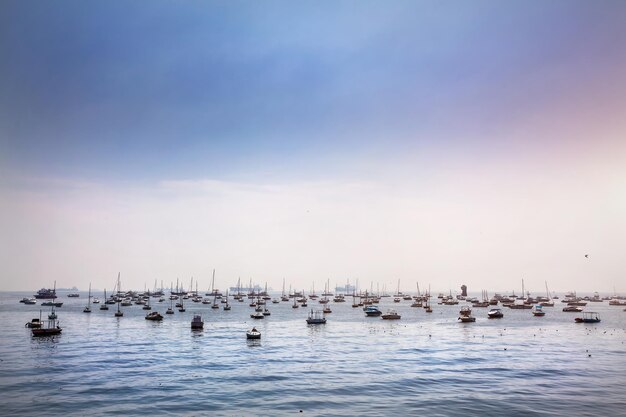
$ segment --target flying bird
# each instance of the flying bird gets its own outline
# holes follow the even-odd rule
[[[586,257],[584,258],[589,258],[589,255],[587,254],[583,255]]]

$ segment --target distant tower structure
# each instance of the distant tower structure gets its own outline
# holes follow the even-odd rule
[[[464,297],[467,297],[467,286],[462,284],[461,289],[462,294],[460,294]]]

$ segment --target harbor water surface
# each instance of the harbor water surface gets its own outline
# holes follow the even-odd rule
[[[293,309],[291,302],[267,303],[272,315],[262,320],[251,320],[248,302],[231,301],[232,311],[211,309],[209,305],[187,302],[187,312],[166,315],[162,322],[147,321],[141,306],[123,307],[124,317],[114,318],[115,305],[103,312],[94,304],[92,314],[82,313],[88,295],[70,299],[61,291],[59,300],[65,303],[57,311],[63,332],[59,337],[33,338],[24,324],[41,313],[45,319],[51,308],[17,303],[33,292],[0,294],[0,414],[16,416],[116,415],[135,416],[158,415],[194,416],[205,415],[246,416],[302,415],[309,416],[451,415],[565,416],[614,416],[626,414],[626,313],[622,307],[590,302],[584,310],[600,312],[601,323],[575,324],[576,313],[562,313],[560,303],[545,308],[546,317],[534,317],[529,310],[504,310],[504,318],[488,320],[485,308],[473,308],[476,323],[458,323],[458,312],[463,302],[457,306],[433,305],[433,314],[410,306],[410,300],[395,304],[391,298],[382,298],[381,309],[396,308],[403,318],[393,322],[365,316],[361,308],[352,308],[350,298],[344,303],[330,303],[332,310],[325,325],[311,326],[304,323],[310,308],[321,309],[321,305],[310,299],[308,308]],[[204,331],[192,331],[189,324],[194,313],[201,313],[205,322]],[[260,341],[246,341],[245,332],[254,326],[263,333]],[[170,301],[154,302],[152,309],[164,313]]]

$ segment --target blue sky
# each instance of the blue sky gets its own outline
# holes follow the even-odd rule
[[[4,199],[15,201],[3,211],[27,224],[46,217],[48,212],[25,214],[24,205],[39,205],[59,214],[56,225],[72,226],[65,202],[86,203],[96,194],[105,196],[104,207],[125,196],[147,196],[137,207],[145,208],[171,186],[215,192],[214,184],[230,184],[238,197],[230,203],[255,205],[264,198],[241,197],[240,189],[277,187],[287,194],[267,206],[304,198],[292,190],[319,190],[317,183],[347,194],[353,211],[363,204],[363,194],[380,193],[403,208],[398,232],[412,222],[410,206],[434,198],[436,210],[485,204],[486,187],[505,195],[514,183],[540,201],[547,195],[569,195],[582,185],[619,208],[626,113],[626,5],[619,1],[270,2],[94,2],[72,1],[42,2],[4,1],[0,7],[0,171]],[[380,275],[398,252],[402,245],[381,257]],[[590,206],[563,225],[564,230],[598,208]],[[441,248],[474,244],[451,235]],[[569,208],[570,199],[555,199],[554,210]],[[350,274],[350,267],[336,261],[337,274]],[[268,275],[280,276],[280,268],[261,265]],[[261,219],[249,229],[270,233]],[[94,224],[93,234],[117,221]],[[15,265],[14,271],[33,276],[34,271]],[[166,232],[152,240],[157,244],[170,238]],[[115,259],[94,259],[93,265],[112,263]],[[283,227],[303,224],[292,217]],[[236,260],[225,266],[236,275]],[[92,240],[77,235],[75,245]],[[407,236],[406,246],[422,244]],[[615,231],[624,224],[612,216]],[[315,254],[317,244],[301,250]],[[40,251],[51,244],[44,238]],[[177,213],[171,206],[162,213]]]

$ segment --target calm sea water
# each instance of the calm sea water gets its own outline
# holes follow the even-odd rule
[[[526,310],[503,309],[505,317],[499,320],[487,320],[487,309],[474,308],[477,322],[466,324],[457,323],[459,306],[434,306],[431,315],[405,301],[398,305],[384,298],[380,309],[396,308],[403,318],[397,322],[365,317],[361,309],[352,308],[350,299],[345,303],[332,303],[327,325],[309,326],[304,322],[310,307],[319,308],[318,302],[309,302],[309,308],[292,309],[290,303],[267,304],[273,314],[263,320],[250,320],[248,301],[232,303],[232,311],[212,310],[209,305],[187,303],[187,312],[166,316],[162,322],[146,321],[141,306],[124,307],[124,318],[114,318],[115,305],[102,312],[95,305],[91,314],[81,312],[87,300],[84,292],[79,299],[67,298],[64,292],[59,299],[65,303],[58,311],[63,334],[52,338],[33,338],[24,323],[50,309],[17,302],[29,293],[0,293],[0,415],[64,416],[69,415],[186,415],[262,416],[285,415],[327,416],[412,415],[445,416],[519,416],[609,416],[626,415],[626,312],[620,307],[591,302],[585,309],[601,312],[601,324],[575,324],[576,313],[562,313],[560,302],[540,319]],[[204,332],[190,331],[190,319],[198,311],[205,320]],[[261,342],[247,341],[244,333],[254,325],[263,333]],[[169,301],[152,305],[163,314]]]

